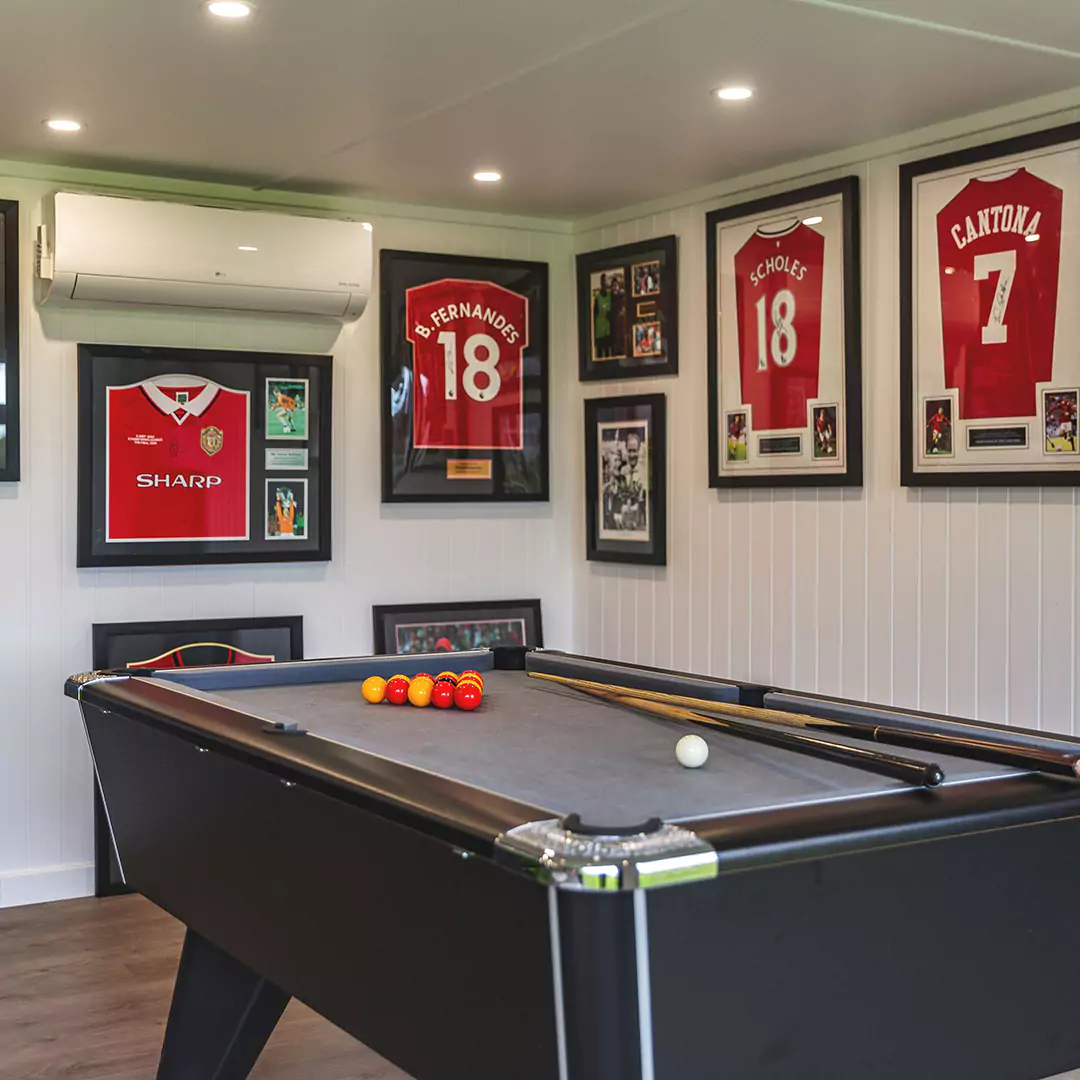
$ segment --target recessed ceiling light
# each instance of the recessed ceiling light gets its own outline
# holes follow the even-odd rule
[[[85,127],[81,122],[71,119],[55,118],[42,121],[46,126],[54,131],[68,133],[80,132]]]
[[[823,221],[823,217],[819,215],[804,219],[803,224],[810,226],[822,223]]]
[[[472,178],[476,181],[483,183],[495,183],[501,181],[503,175],[499,172],[494,170],[482,170],[474,173]]]
[[[753,96],[753,90],[745,86],[725,86],[714,91],[716,97],[721,100],[730,102],[747,100]]]
[[[1036,242],[1040,240],[1040,234],[1030,234],[1025,237],[1026,242]]]
[[[373,227],[371,223],[367,222],[362,223],[364,229],[369,232],[373,231]]]
[[[248,18],[254,12],[254,5],[243,0],[210,0],[204,5],[210,14],[222,19],[237,20]]]
[[[238,250],[246,252],[256,252],[259,250],[257,246],[245,245],[238,246]]]

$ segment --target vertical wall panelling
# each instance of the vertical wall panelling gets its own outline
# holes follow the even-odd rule
[[[907,154],[851,151],[844,166],[797,163],[758,184],[752,176],[718,185],[711,199],[697,192],[658,203],[673,209],[616,215],[579,226],[574,244],[578,252],[673,231],[680,238],[680,376],[623,382],[610,392],[663,391],[669,396],[669,566],[629,569],[585,563],[575,543],[576,646],[591,652],[789,686],[1067,732],[1077,731],[1078,509],[1074,490],[902,489],[898,477],[898,166],[901,161],[1077,119],[1071,112],[996,129],[983,116],[961,137],[953,124],[946,142],[922,132]],[[863,225],[863,339],[866,481],[864,489],[719,492],[707,488],[705,329],[709,299],[705,294],[704,216],[711,208],[850,173],[861,178]],[[578,396],[596,392],[586,384]]]
[[[301,613],[308,656],[370,652],[373,602],[541,596],[548,643],[567,648],[572,642],[571,563],[577,531],[571,524],[581,495],[575,473],[580,427],[571,305],[572,240],[567,227],[486,216],[434,213],[436,221],[367,207],[379,246],[537,259],[551,262],[552,503],[526,506],[381,506],[379,487],[379,402],[378,303],[374,300],[360,322],[344,327],[222,315],[114,310],[36,309],[32,286],[32,242],[43,196],[57,184],[4,175],[0,166],[0,196],[20,201],[23,356],[23,482],[0,486],[0,747],[0,906],[92,892],[92,775],[76,707],[62,697],[63,679],[91,663],[92,622]],[[327,564],[75,570],[77,341],[334,353],[334,559]]]

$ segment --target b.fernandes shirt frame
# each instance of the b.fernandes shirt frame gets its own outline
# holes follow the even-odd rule
[[[1065,416],[1080,396],[1080,314],[1074,300],[1080,281],[1080,124],[1072,124],[908,163],[900,166],[900,482],[907,486],[1056,486],[1080,484],[1080,454],[1073,421]]]
[[[709,446],[710,486],[717,488],[860,486],[863,472],[862,433],[860,213],[858,176],[850,176],[711,211],[706,217]]]

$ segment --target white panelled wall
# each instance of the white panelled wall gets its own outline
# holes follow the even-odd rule
[[[576,439],[570,283],[566,272],[552,277],[552,502],[533,505],[382,506],[380,502],[378,295],[360,321],[343,329],[207,313],[57,312],[35,306],[32,293],[32,239],[42,197],[58,184],[0,176],[0,197],[20,201],[23,481],[0,488],[0,907],[92,893],[92,774],[76,706],[61,695],[66,676],[90,668],[93,622],[303,614],[307,656],[359,654],[371,652],[371,605],[398,601],[541,597],[548,641],[565,647],[570,644],[570,497],[560,478],[572,470]],[[79,341],[331,353],[335,359],[333,558],[329,564],[311,564],[76,570],[76,345]],[[465,214],[460,222],[388,215],[368,207],[377,246],[532,259],[568,267],[572,243],[568,227]]]
[[[1078,118],[1065,114],[988,131],[984,117],[966,127],[980,134],[937,141],[923,133],[897,145],[850,152],[827,163],[806,163],[661,203],[650,212],[580,229],[574,247],[586,251],[672,233],[679,237],[680,307],[680,374],[676,377],[581,384],[584,398],[663,391],[668,395],[669,564],[665,569],[585,562],[582,495],[575,500],[577,552],[574,622],[578,650],[632,662],[666,666],[1069,733],[1080,733],[1077,715],[1077,498],[1074,489],[907,489],[899,487],[898,163]],[[708,488],[706,360],[705,214],[709,209],[851,172],[860,176],[862,204],[863,334],[865,485],[862,489],[715,491]],[[580,444],[575,474],[584,471]]]

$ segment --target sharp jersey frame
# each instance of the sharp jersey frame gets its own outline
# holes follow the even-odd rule
[[[78,378],[78,444],[77,567],[104,567],[276,562],[328,562],[332,554],[332,356],[303,354],[80,344]],[[107,449],[106,388],[138,383],[168,373],[190,375],[251,392],[248,425],[248,540],[201,540],[105,541]],[[309,404],[308,468],[292,473],[291,482],[307,478],[308,519],[316,524],[306,539],[282,543],[265,539],[265,481],[274,472],[266,469],[264,448],[283,445],[267,439],[264,426],[265,410],[260,405],[267,377],[293,380],[308,379],[315,395]]]
[[[19,361],[20,343],[19,320],[20,315],[19,290],[19,205],[16,201],[0,200],[0,217],[2,252],[0,260],[0,287],[2,298],[0,305],[0,362],[6,395],[5,403],[0,404],[0,424],[5,427],[4,453],[0,458],[0,482],[19,481],[21,477],[20,432],[20,366]]]
[[[1007,471],[988,469],[961,469],[930,472],[916,470],[915,463],[921,432],[917,437],[912,423],[916,389],[915,344],[915,290],[918,286],[915,263],[915,186],[920,178],[969,166],[981,166],[972,172],[972,176],[986,171],[984,165],[997,159],[1038,151],[1071,142],[1080,142],[1080,123],[1073,123],[902,164],[899,169],[900,310],[900,481],[902,486],[1010,486],[1080,486],[1080,459],[1074,469],[1011,468]],[[1058,289],[1058,305],[1069,302]],[[1039,414],[1037,410],[1033,421],[1039,427]],[[1040,430],[1035,433],[1043,441],[1044,433]],[[1009,420],[1002,420],[999,426],[1008,426]],[[958,437],[954,430],[954,447]]]
[[[709,440],[709,483],[712,488],[731,489],[813,487],[860,487],[863,482],[863,445],[860,186],[858,176],[853,175],[714,210],[706,214],[708,406]],[[803,473],[772,474],[764,470],[735,476],[720,470],[720,457],[727,439],[721,437],[719,312],[716,300],[719,280],[717,225],[766,214],[811,201],[837,196],[841,196],[843,281],[844,400],[840,412],[845,431],[846,469],[825,474],[812,466]],[[743,411],[733,406],[725,406],[724,413]],[[813,434],[810,426],[806,427],[808,438]]]

